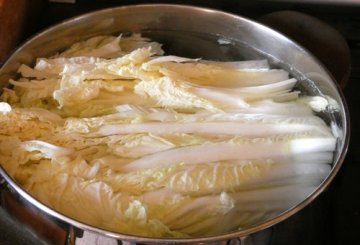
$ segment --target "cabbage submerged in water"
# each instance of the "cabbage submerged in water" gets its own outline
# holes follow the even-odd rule
[[[220,62],[164,55],[160,44],[137,35],[126,37],[100,36],[75,44],[67,50],[50,58],[39,58],[33,68],[23,65],[19,67],[20,79],[11,81],[12,89],[5,88],[0,103],[0,162],[12,177],[37,199],[58,211],[83,222],[116,232],[155,237],[184,237],[213,235],[244,228],[275,216],[296,204],[310,194],[329,173],[336,141],[330,129],[311,109],[318,99],[311,97],[303,97],[293,88],[297,81],[284,70],[270,68],[266,60],[231,62]]]

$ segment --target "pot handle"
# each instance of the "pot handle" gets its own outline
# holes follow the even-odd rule
[[[1,174],[1,171],[0,174],[0,208],[2,205],[2,194],[5,189],[7,185],[5,180]]]
[[[247,236],[240,237],[238,238],[239,242],[237,243],[233,243],[231,239],[229,243],[226,244],[231,245],[249,245],[268,244],[272,244],[271,240],[273,232],[273,228],[271,227],[268,228],[263,230],[262,230]]]
[[[250,235],[248,236],[247,236],[236,238],[229,240],[221,242],[210,243],[208,244],[217,245],[256,245],[256,242],[255,244],[251,235]]]
[[[129,241],[118,240],[114,238],[107,237],[88,231],[84,231],[73,226],[69,225],[69,228],[66,241],[64,245],[84,245],[97,244],[116,245],[120,244],[125,245],[135,245],[138,243]],[[224,241],[218,242],[211,242],[205,244],[214,245],[248,245],[265,244],[269,244],[270,239],[269,238],[271,231],[264,230],[265,233],[260,236],[256,235],[252,235],[246,236]]]
[[[95,234],[95,233],[80,230],[70,225],[69,228],[66,241],[64,245],[82,245],[97,244],[116,245],[120,244],[125,245],[136,245],[136,242],[124,241],[119,241],[115,239]],[[257,245],[255,239],[251,236],[246,236],[225,241],[220,242],[208,243],[206,244],[213,245]]]
[[[136,243],[132,242],[127,242],[123,241],[119,242],[114,238],[106,237],[102,235],[99,235],[95,233],[87,231],[84,231],[75,227],[71,225],[69,225],[69,227],[66,240],[64,244],[65,245],[93,245],[97,244],[106,245],[116,245],[120,244],[127,245],[136,245]]]
[[[240,244],[238,245],[254,245],[254,243],[251,235],[247,236],[241,237],[239,238]],[[233,245],[231,242],[229,245]]]
[[[74,245],[76,244],[76,240],[75,229],[72,225],[69,225],[68,228],[66,239],[64,243],[64,245]]]

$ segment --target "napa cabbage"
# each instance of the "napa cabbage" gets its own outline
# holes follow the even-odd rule
[[[297,80],[281,69],[273,69],[266,60],[236,61],[223,62],[169,55],[165,56],[160,44],[138,34],[127,36],[98,36],[76,43],[66,50],[51,57],[39,57],[32,68],[24,63],[18,68],[19,78],[9,80],[10,87],[3,89],[0,105],[0,164],[29,193],[46,205],[76,220],[105,229],[126,234],[154,237],[180,238],[198,236],[211,236],[249,227],[273,217],[304,200],[330,174],[333,155],[339,135],[335,126],[330,127],[317,113],[337,109],[336,103],[328,96],[304,96],[296,88]]]

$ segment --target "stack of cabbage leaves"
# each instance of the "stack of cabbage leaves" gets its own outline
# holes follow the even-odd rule
[[[137,34],[125,37],[99,36],[75,44],[65,51],[48,58],[38,58],[34,66],[21,65],[19,69],[20,79],[8,81],[11,85],[2,92],[0,106],[0,163],[13,178],[38,200],[71,218],[108,230],[128,234],[155,237],[180,237],[209,236],[245,228],[273,217],[295,205],[311,194],[330,172],[336,141],[331,129],[316,113],[329,106],[326,98],[317,96],[305,96],[293,87],[298,82],[284,70],[271,68],[266,60],[256,60],[223,62],[164,55],[161,45]]]

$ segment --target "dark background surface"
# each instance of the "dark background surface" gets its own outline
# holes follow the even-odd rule
[[[277,245],[288,244],[311,245],[332,244],[336,245],[349,244],[360,244],[359,238],[360,226],[360,150],[359,123],[360,89],[360,6],[342,5],[306,4],[284,3],[265,1],[234,1],[228,0],[218,1],[214,0],[182,1],[148,1],[114,0],[77,0],[75,4],[51,3],[44,1],[37,1],[36,5],[32,6],[32,12],[29,16],[19,40],[18,44],[34,34],[49,26],[76,15],[107,7],[141,3],[173,3],[190,4],[218,9],[244,16],[255,20],[264,15],[278,10],[293,10],[309,14],[322,20],[334,27],[344,36],[351,50],[352,60],[352,68],[350,77],[344,91],[350,112],[352,128],[350,145],[346,159],[343,166],[328,190],[307,207],[295,215],[270,229],[270,245]],[[0,206],[0,244],[39,244],[40,240],[25,229],[5,213]]]

